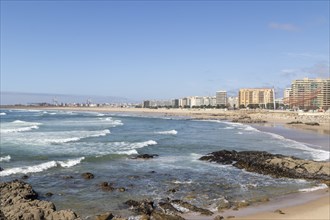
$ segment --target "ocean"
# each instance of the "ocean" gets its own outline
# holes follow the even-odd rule
[[[218,150],[253,150],[264,151],[320,161],[329,159],[329,152],[320,146],[298,142],[273,133],[261,131],[249,125],[213,120],[193,120],[182,117],[149,116],[133,114],[62,111],[24,110],[3,109],[0,111],[1,123],[1,146],[0,165],[4,170],[0,172],[1,181],[7,181],[28,176],[24,181],[30,183],[43,199],[53,201],[58,209],[72,209],[85,219],[109,211],[123,216],[131,214],[122,203],[130,199],[137,200],[147,198],[157,201],[165,198],[182,199],[191,203],[214,211],[221,201],[254,201],[264,198],[270,198],[300,191],[308,191],[326,186],[310,181],[282,178],[278,179],[237,169],[229,165],[221,165],[198,160],[202,156]],[[118,191],[104,192],[99,185],[103,182],[109,182],[116,188],[125,187],[125,192]],[[156,154],[160,156],[148,160],[133,159],[137,154]],[[85,172],[94,173],[95,179],[86,180],[80,176]],[[49,192],[53,193],[51,197],[45,196]]]

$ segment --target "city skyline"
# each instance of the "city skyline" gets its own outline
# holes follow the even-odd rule
[[[1,92],[63,94],[89,96],[107,96],[122,97],[133,100],[154,99],[166,99],[196,95],[203,96],[213,95],[218,90],[226,90],[229,95],[237,94],[239,88],[247,88],[274,87],[282,95],[284,89],[290,86],[292,80],[305,77],[314,78],[329,78],[329,1],[264,2],[256,1],[241,2],[209,1],[205,2],[191,1],[156,2],[142,1],[133,2],[103,1],[73,1],[69,2],[57,1],[38,2],[1,1]]]

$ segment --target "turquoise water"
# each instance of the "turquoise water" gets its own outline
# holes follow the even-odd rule
[[[1,150],[0,165],[4,170],[0,172],[1,181],[5,181],[20,178],[25,174],[30,177],[24,181],[30,182],[42,198],[48,191],[55,194],[50,198],[45,198],[54,202],[58,209],[70,208],[76,211],[85,218],[110,210],[123,215],[128,214],[122,203],[129,199],[149,198],[157,201],[163,198],[184,199],[194,204],[212,209],[224,198],[230,201],[248,200],[266,196],[271,197],[299,191],[303,189],[315,187],[317,183],[283,178],[279,179],[251,173],[228,166],[199,161],[198,158],[208,153],[219,150],[259,150],[316,160],[329,160],[329,152],[317,147],[291,140],[275,134],[260,131],[248,125],[219,121],[188,120],[184,118],[147,117],[109,113],[24,110],[1,110]],[[114,187],[125,187],[126,191],[103,192],[98,185],[105,181],[113,183]],[[159,154],[159,157],[149,160],[137,160],[131,159],[135,154]],[[93,180],[85,180],[80,175],[84,172],[91,172],[96,176]],[[172,188],[176,189],[176,193],[168,192]]]

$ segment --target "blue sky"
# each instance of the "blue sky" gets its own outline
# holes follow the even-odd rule
[[[313,78],[318,77],[329,78],[329,1],[1,1],[1,91],[35,93],[44,93],[111,96],[118,96],[136,100],[149,99],[163,99],[197,95],[215,95],[216,90],[226,90],[233,95],[237,94],[239,88],[248,87],[275,87],[279,92],[278,96],[282,96],[281,89],[288,87],[293,79],[305,77]]]

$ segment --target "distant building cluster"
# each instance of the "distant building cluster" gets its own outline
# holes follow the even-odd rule
[[[230,109],[243,108],[257,109],[255,108],[268,109],[286,109],[317,110],[326,110],[330,108],[330,79],[310,79],[307,78],[303,79],[298,79],[293,81],[291,87],[284,90],[283,98],[276,98],[274,88],[243,88],[239,89],[237,97],[228,97],[226,91],[222,90],[215,93],[215,96],[193,96],[170,100],[145,100],[142,106],[145,108],[156,108],[160,107],[175,108],[226,108]]]
[[[238,92],[238,96],[228,97],[227,91],[223,90],[216,91],[214,96],[190,96],[181,98],[166,100],[144,100],[143,103],[123,103],[109,104],[111,103],[96,104],[92,103],[91,99],[87,99],[86,103],[59,103],[56,98],[53,99],[53,103],[31,103],[28,105],[37,106],[48,106],[91,107],[140,108],[211,108],[234,109],[282,109],[305,110],[310,110],[325,111],[330,109],[330,79],[313,79],[305,78],[303,79],[298,79],[293,81],[290,88],[286,88],[283,94],[283,98],[276,98],[274,88],[241,88]]]
[[[177,108],[237,108],[238,106],[238,101],[237,97],[227,97],[227,92],[225,91],[217,91],[215,96],[193,96],[176,99],[168,100],[145,100],[143,103],[143,107],[146,108],[156,108],[160,107]]]

